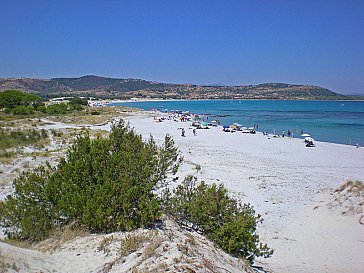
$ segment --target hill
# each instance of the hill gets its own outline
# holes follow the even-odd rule
[[[28,78],[0,78],[0,91],[12,89],[18,89],[48,97],[77,95],[86,96],[92,96],[102,98],[113,98],[126,99],[134,97],[143,98],[186,99],[342,99],[346,97],[324,88],[318,86],[289,84],[283,83],[267,83],[255,85],[239,86],[225,86],[215,85],[205,86],[190,84],[179,84],[161,83],[137,79],[126,79],[110,78],[91,75],[75,78],[32,79]]]

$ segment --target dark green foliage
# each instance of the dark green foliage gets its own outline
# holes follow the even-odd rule
[[[71,110],[79,111],[83,109],[84,108],[82,107],[87,105],[87,99],[76,98],[73,98],[69,101],[68,105]]]
[[[173,219],[183,226],[189,227],[203,234],[214,242],[220,247],[227,252],[244,258],[253,263],[255,257],[270,257],[274,251],[259,242],[259,235],[256,234],[256,224],[261,221],[260,215],[255,215],[255,211],[249,204],[241,205],[235,200],[228,196],[227,191],[222,185],[211,184],[211,186],[204,183],[196,184],[196,178],[188,176],[182,184],[177,187],[172,194],[166,191],[164,202],[164,209]]]
[[[178,153],[171,138],[166,136],[164,145],[159,148],[151,138],[147,143],[143,141],[141,136],[137,134],[122,122],[113,127],[109,138],[98,138],[93,140],[87,135],[79,137],[68,152],[66,158],[62,160],[56,168],[42,167],[24,174],[14,181],[15,193],[2,205],[1,226],[12,227],[7,235],[32,241],[39,240],[46,237],[54,226],[75,222],[93,232],[110,232],[120,230],[129,230],[153,225],[161,214],[160,200],[156,195],[154,190],[164,183],[168,172],[175,172],[179,166]]]
[[[34,107],[30,105],[26,106],[21,106],[23,105],[19,106],[18,106],[12,109],[12,113],[15,115],[29,115],[34,113]]]
[[[7,234],[9,238],[16,238],[20,233],[22,238],[31,238],[35,241],[43,238],[48,235],[53,223],[51,215],[52,213],[50,201],[46,197],[46,183],[49,178],[51,168],[49,165],[48,168],[41,167],[31,172],[27,172],[23,174],[17,179],[14,182],[16,194],[13,196],[9,196],[6,201],[0,204],[0,215],[1,225],[9,228]]]
[[[46,108],[47,110],[46,106],[42,105],[40,106],[39,107],[38,105],[37,110],[43,113],[46,113]]]
[[[37,102],[41,100],[41,97],[38,96],[33,94],[27,93],[17,90],[9,90],[1,92],[0,93],[0,109],[3,108],[14,108],[18,106],[27,106]]]
[[[47,107],[46,106],[45,112],[48,114],[56,115],[59,114],[65,114],[74,111],[79,111],[83,109],[82,105],[77,103],[78,102],[72,103],[65,103],[63,102],[61,103],[50,105]],[[44,111],[44,109],[42,108],[38,110],[40,111]]]
[[[97,111],[93,111],[92,110],[91,115],[100,115],[101,113]]]
[[[68,108],[67,104],[63,103],[61,103],[57,104],[49,105],[46,109],[46,113],[49,114],[66,114],[68,110]]]
[[[77,98],[72,98],[69,102],[70,105],[74,105],[87,106],[88,104],[88,102],[86,98],[81,98],[75,97]]]

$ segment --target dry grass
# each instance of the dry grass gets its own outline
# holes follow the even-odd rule
[[[17,154],[17,153],[13,151],[9,151],[3,150],[1,151],[0,152],[0,163],[8,163],[14,160]]]
[[[126,256],[140,249],[145,242],[150,240],[150,236],[148,234],[144,234],[133,233],[129,234],[126,234],[125,238],[120,239],[120,247],[119,252],[121,256]]]
[[[197,244],[196,240],[194,236],[187,232],[185,232],[184,235],[186,235],[188,238],[184,241],[187,243],[193,246],[196,246]]]
[[[50,120],[66,123],[79,124],[92,124],[90,125],[104,124],[110,121],[116,117],[125,117],[128,113],[132,112],[141,111],[136,109],[127,107],[108,106],[104,107],[87,107],[82,111],[77,111],[64,115],[52,116],[46,117]],[[101,115],[92,115],[91,112],[99,112]]]
[[[349,180],[337,189],[336,188],[335,192],[342,192],[346,190],[351,193],[359,193],[364,192],[364,184],[363,182],[358,180],[354,181]]]
[[[157,253],[157,250],[161,245],[163,241],[163,239],[157,235],[153,237],[151,242],[144,248],[143,253],[143,259],[145,260],[151,257],[156,257]]]
[[[15,239],[9,239],[7,238],[2,240],[3,242],[13,246],[26,249],[30,249],[32,248],[32,244],[26,241],[23,241]]]
[[[114,242],[118,240],[119,240],[112,235],[111,236],[107,236],[102,239],[98,248],[98,251],[102,251],[106,254],[109,254],[111,250],[109,248],[110,245]]]
[[[333,194],[333,200],[327,204],[330,209],[339,209],[342,215],[355,215],[363,213],[364,203],[364,185],[362,181],[355,180],[357,181],[348,181],[336,189]]]
[[[64,245],[66,243],[78,237],[84,237],[90,234],[74,224],[70,224],[66,226],[61,228],[55,228],[49,237],[49,238],[41,242],[40,242],[33,246],[34,249],[44,252],[52,252],[58,249]]]

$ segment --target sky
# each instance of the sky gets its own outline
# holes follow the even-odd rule
[[[34,78],[77,77],[85,75],[95,75],[122,78],[137,78],[161,82],[176,83],[242,85],[272,82],[318,85],[343,94],[355,93],[364,94],[364,1],[348,0],[267,1],[199,0],[176,0],[84,1],[36,1],[0,0],[0,77],[27,77]]]

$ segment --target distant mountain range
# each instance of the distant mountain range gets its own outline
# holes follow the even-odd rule
[[[64,78],[42,79],[20,78],[0,78],[0,91],[15,89],[39,94],[46,97],[67,96],[89,96],[101,98],[110,98],[127,99],[135,97],[140,98],[184,99],[339,99],[346,97],[324,88],[318,86],[289,84],[283,83],[267,83],[255,85],[239,86],[202,85],[186,84],[176,84],[153,82],[140,79],[126,79],[110,78],[91,75],[75,78]]]

